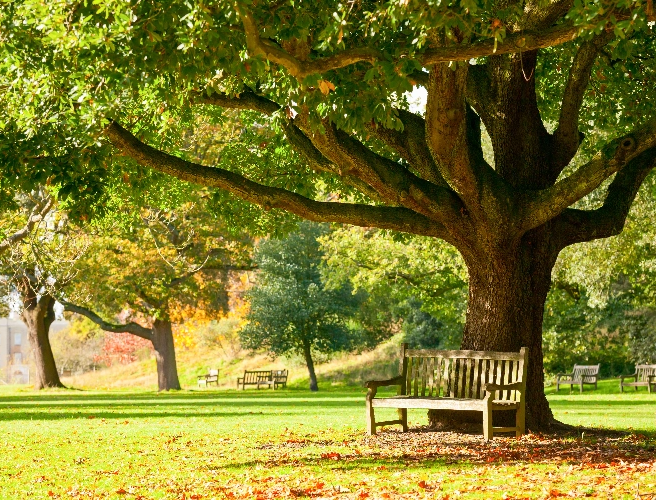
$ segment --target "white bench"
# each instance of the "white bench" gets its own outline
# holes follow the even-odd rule
[[[218,383],[219,371],[218,369],[210,369],[208,374],[199,376],[197,377],[198,381],[198,387],[204,386],[206,387],[213,383],[218,387]]]

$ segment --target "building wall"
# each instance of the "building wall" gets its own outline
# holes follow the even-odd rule
[[[26,325],[14,314],[7,318],[0,318],[0,376],[10,383],[29,383],[29,368],[32,364],[31,353]],[[50,334],[61,330],[70,324],[66,321],[56,321],[51,325]]]

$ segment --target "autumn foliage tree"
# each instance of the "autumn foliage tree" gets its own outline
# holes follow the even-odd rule
[[[654,6],[652,1],[557,0],[430,2],[232,2],[130,2],[56,3],[22,0],[3,5],[1,18],[5,115],[11,118],[10,157],[51,179],[53,183],[102,191],[103,169],[95,158],[115,152],[139,164],[191,182],[223,190],[266,209],[285,210],[307,219],[389,229],[443,239],[461,252],[468,270],[469,298],[462,343],[463,349],[508,351],[528,347],[527,423],[534,430],[546,428],[554,421],[544,394],[541,334],[544,304],[557,255],[567,246],[620,233],[634,197],[656,158]],[[246,133],[240,154],[208,164],[193,160],[178,139],[199,114],[221,119],[225,110],[242,110],[249,129],[268,128],[275,133],[266,140]],[[411,112],[404,96],[417,85],[428,93],[425,115]],[[483,130],[490,138],[494,155],[486,158],[481,147]],[[74,162],[73,171],[60,168],[62,157]],[[56,134],[38,135],[53,126],[65,129]],[[588,196],[596,197],[597,205],[579,204]],[[28,149],[34,137],[44,138]]]
[[[172,212],[159,209],[141,209],[139,218],[126,227],[114,225],[98,229],[92,244],[81,263],[76,280],[66,292],[81,298],[74,302],[61,298],[67,311],[84,315],[109,332],[131,334],[151,342],[155,352],[159,390],[180,389],[175,353],[173,332],[174,324],[193,318],[214,317],[227,309],[226,284],[229,272],[249,267],[248,241],[225,237],[220,223],[205,213],[200,205],[189,203]],[[111,317],[121,320],[113,322]]]

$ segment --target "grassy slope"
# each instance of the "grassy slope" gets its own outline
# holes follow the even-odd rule
[[[219,368],[220,374],[219,387],[228,389],[236,387],[236,379],[243,374],[243,370],[288,368],[290,372],[290,387],[308,387],[308,377],[306,367],[293,359],[283,359],[272,360],[262,354],[238,360],[228,360],[217,350],[204,349],[184,350],[179,349],[176,355],[181,385],[185,388],[197,387],[197,376],[204,374],[211,368]],[[394,339],[379,346],[375,350],[357,355],[337,355],[331,362],[317,365],[317,372],[320,384],[324,386],[362,385],[363,381],[395,375],[398,369],[398,362],[395,356],[398,352],[398,339]],[[109,368],[73,377],[68,377],[62,380],[67,386],[88,389],[127,388],[141,388],[156,391],[157,384],[155,358],[147,359],[127,365],[115,365]]]

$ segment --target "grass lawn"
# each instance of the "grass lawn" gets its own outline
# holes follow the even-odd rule
[[[40,393],[9,387],[0,387],[0,498],[113,498],[117,499],[304,498],[549,498],[553,497],[656,498],[656,394],[636,393],[619,394],[616,381],[607,381],[596,392],[589,389],[583,394],[546,390],[556,417],[571,424],[635,430],[626,436],[591,433],[566,439],[532,435],[520,439],[498,438],[486,445],[481,435],[415,431],[403,434],[387,428],[374,437],[364,435],[364,389],[342,388],[313,394],[301,389],[232,391],[202,390],[164,394],[142,391],[91,391],[59,390]],[[411,425],[419,426],[426,423],[425,410],[410,412]]]

